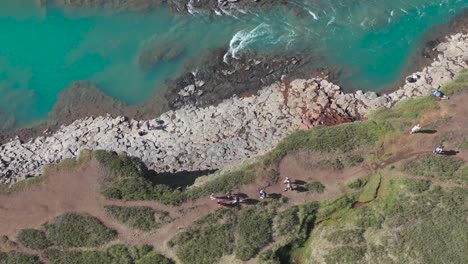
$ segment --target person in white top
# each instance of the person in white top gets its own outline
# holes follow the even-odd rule
[[[421,126],[418,124],[416,125],[411,129],[410,134],[413,134],[419,132],[421,130]]]

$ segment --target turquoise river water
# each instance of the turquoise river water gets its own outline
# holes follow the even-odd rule
[[[209,48],[227,47],[227,57],[236,57],[248,48],[266,52],[283,51],[295,51],[307,48],[320,52],[324,59],[316,64],[344,66],[349,74],[342,77],[341,83],[365,90],[377,90],[396,81],[407,65],[410,54],[422,44],[422,38],[433,26],[447,22],[468,6],[468,0],[300,0],[290,2],[298,7],[295,12],[281,6],[262,13],[241,10],[230,16],[182,15],[171,14],[164,6],[148,13],[123,13],[113,14],[103,11],[88,11],[82,10],[64,11],[58,8],[38,6],[33,0],[18,0],[14,1],[0,1],[0,120],[15,120],[17,126],[24,126],[45,118],[53,106],[60,91],[76,80],[87,80],[95,82],[107,94],[130,104],[136,104],[145,100],[159,88],[167,78],[173,77],[183,69],[184,63],[197,57]],[[150,71],[142,69],[138,63],[138,57],[142,49],[150,45],[161,45],[176,44],[184,48],[184,52],[172,60],[160,63]]]

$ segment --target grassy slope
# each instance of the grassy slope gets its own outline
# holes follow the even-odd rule
[[[176,235],[169,243],[183,263],[214,263],[225,255],[234,254],[238,259],[247,260],[258,255],[260,263],[313,263],[317,262],[336,263],[442,263],[467,263],[466,248],[468,244],[466,217],[468,213],[467,202],[467,191],[463,189],[443,189],[422,181],[399,178],[387,171],[382,171],[368,177],[365,181],[351,184],[354,188],[346,195],[319,203],[312,203],[291,207],[284,211],[279,203],[261,204],[243,209],[219,210],[194,223],[191,227]],[[275,170],[268,167],[293,151],[304,151],[336,154],[339,162],[333,162],[337,169],[356,163],[383,160],[389,153],[381,153],[381,146],[402,135],[409,126],[424,115],[439,108],[431,96],[402,102],[392,110],[373,113],[368,121],[296,132],[287,137],[271,152],[225,173],[203,178],[204,182],[183,192],[154,182],[150,173],[140,160],[98,150],[82,159],[96,158],[109,172],[102,189],[103,195],[109,198],[129,200],[156,200],[166,204],[177,204],[215,192],[220,192],[252,182],[258,174],[276,174]],[[97,246],[110,240],[114,235],[104,227],[95,229],[99,224],[91,224],[92,228],[83,227],[84,220],[62,225],[53,223],[46,225],[44,230],[25,230],[17,239],[24,245],[38,250],[54,245],[70,247],[81,246]],[[170,263],[168,259],[146,249],[116,245],[105,249],[69,252],[54,250],[46,250],[46,257],[53,263],[87,263],[91,262],[110,263],[126,259],[125,263]],[[467,171],[466,166],[450,158],[446,160],[435,160],[424,157],[407,167],[407,171],[424,176],[450,180],[454,174],[463,184]],[[140,222],[148,219],[148,212],[135,214],[118,212],[120,221],[136,226],[153,226],[152,220]],[[449,95],[456,94],[467,87],[468,75],[467,70],[453,83],[442,88]],[[25,264],[36,260],[27,256],[1,253],[2,258],[11,260],[20,257]],[[80,160],[64,162],[59,167],[74,168],[80,164]],[[356,202],[369,202],[366,207],[352,208]],[[262,252],[262,248],[273,240],[276,242],[267,250]],[[84,236],[77,234],[77,228],[86,231]],[[330,164],[325,159],[314,165]],[[425,169],[428,164],[433,167],[429,170]],[[381,189],[377,197],[377,186]]]
[[[144,231],[149,231],[160,227],[174,220],[169,216],[167,212],[155,210],[149,207],[144,207],[140,206],[136,207],[110,206],[105,206],[106,213],[118,222],[122,223],[134,228]]]
[[[301,259],[301,263],[314,263],[318,262],[333,263],[467,263],[468,259],[466,253],[468,242],[468,235],[464,230],[468,230],[468,224],[465,219],[468,213],[466,201],[468,194],[467,190],[453,188],[448,189],[432,186],[427,182],[394,177],[385,179],[382,183],[382,195],[367,206],[349,211],[339,219],[330,221],[315,228],[311,235],[311,240],[303,246],[308,250],[299,250],[293,253],[293,258]]]

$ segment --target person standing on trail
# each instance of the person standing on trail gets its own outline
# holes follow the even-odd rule
[[[235,195],[233,200],[232,203],[233,204],[239,204],[240,203],[240,199],[239,195]]]
[[[261,191],[260,189],[260,199],[264,199],[267,198],[267,194],[263,188]]]
[[[415,125],[412,129],[411,128],[410,134],[418,133],[421,129],[421,128],[420,124]]]
[[[210,198],[212,200],[216,200],[217,198],[215,193],[211,193]]]
[[[286,178],[283,183],[287,185],[286,186],[285,191],[290,191],[292,190],[292,186],[291,181],[289,177],[286,177]]]

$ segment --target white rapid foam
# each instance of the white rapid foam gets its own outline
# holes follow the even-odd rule
[[[306,9],[311,16],[312,16],[314,20],[319,20],[318,16],[312,11],[311,10],[306,8]]]
[[[239,55],[241,51],[249,45],[262,38],[272,35],[272,30],[271,26],[265,23],[261,23],[261,24],[251,30],[243,30],[239,31],[234,35],[230,41],[229,45],[229,49],[225,55],[224,54],[223,61],[228,64],[228,58],[231,57],[235,59],[239,59]]]

